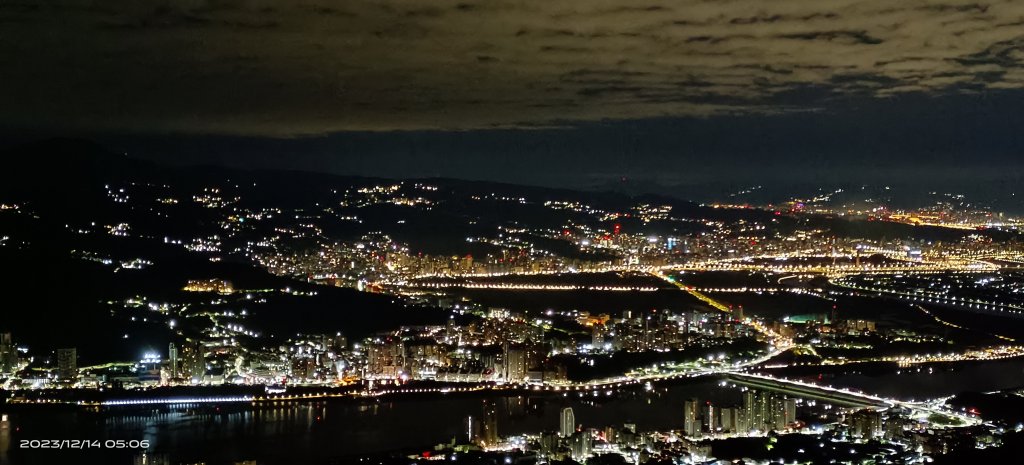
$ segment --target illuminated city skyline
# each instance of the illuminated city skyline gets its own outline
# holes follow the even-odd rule
[[[738,0],[625,1],[167,0],[156,5],[78,0],[42,3],[13,0],[0,4],[0,50],[0,266],[0,464],[100,463],[115,465],[291,465],[464,463],[473,465],[922,464],[1003,463],[1024,453],[1024,162],[1024,3],[1008,1]]]

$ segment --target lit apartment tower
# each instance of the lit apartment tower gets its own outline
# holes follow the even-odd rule
[[[57,378],[62,381],[72,381],[76,379],[78,374],[77,363],[77,354],[75,348],[57,349]]]
[[[189,341],[183,345],[181,356],[182,362],[182,373],[181,377],[191,382],[196,383],[201,382],[206,370],[205,356],[202,344],[197,341]]]
[[[592,329],[592,347],[599,350],[603,348],[605,339],[605,329],[604,325],[600,324],[595,324]]]
[[[757,429],[757,425],[756,421],[757,415],[755,411],[755,408],[757,404],[757,394],[752,390],[748,389],[748,390],[743,391],[742,423],[740,431],[746,433]]]
[[[591,435],[586,431],[574,433],[571,437],[570,445],[571,455],[573,459],[579,462],[584,462],[592,453],[592,446]]]
[[[543,432],[540,436],[540,453],[544,456],[549,456],[559,449],[559,434],[552,432]]]
[[[466,420],[466,440],[469,442],[474,442],[480,437],[481,433],[480,423],[479,419],[472,416],[468,416]]]
[[[496,445],[499,441],[496,405],[493,400],[485,400],[483,404],[483,412],[479,442],[486,445],[491,446]]]
[[[772,405],[773,395],[768,392],[758,392],[756,407],[757,420],[755,425],[758,430],[763,431],[769,431],[773,429],[772,414],[773,414]]]
[[[796,422],[796,398],[786,398],[784,401],[784,421],[786,425],[790,425]]]
[[[737,421],[737,427],[736,432],[745,434],[750,432],[750,420],[747,416],[746,410],[742,406],[738,406]]]
[[[773,430],[778,431],[784,430],[786,426],[785,417],[785,399],[777,395],[770,398],[770,418],[768,422]]]
[[[178,378],[180,375],[180,371],[178,355],[178,350],[175,344],[173,342],[169,344],[168,351],[169,368],[170,372],[171,378]]]
[[[723,431],[735,433],[740,431],[740,426],[741,408],[734,406],[730,406],[726,407],[723,407],[719,410],[721,419],[721,423],[720,424]]]
[[[390,341],[382,344],[372,344],[367,346],[367,375],[376,378],[383,378],[394,379],[399,377],[403,373],[408,373],[409,369],[405,344],[400,341]]]
[[[445,335],[446,342],[450,344],[457,342],[459,335],[458,325],[457,327],[453,314],[449,319],[446,324]]]
[[[560,433],[561,437],[570,437],[576,430],[576,424],[573,410],[570,406],[561,410],[560,427]]]
[[[15,345],[14,345],[11,333],[2,333],[0,336],[0,373],[12,373],[18,369],[18,357]]]
[[[702,417],[704,429],[709,433],[713,434],[717,431],[719,424],[717,416],[718,410],[710,401],[707,401],[703,407]]]
[[[749,390],[744,393],[743,403],[747,431],[768,431],[774,428],[773,416],[773,396],[769,393]]]
[[[528,364],[528,355],[526,350],[522,348],[515,348],[509,347],[506,343],[504,353],[504,379],[508,382],[521,382],[525,380],[527,376]]]
[[[687,437],[696,437],[700,435],[701,431],[701,427],[699,417],[699,411],[700,405],[697,399],[689,399],[684,402],[684,431]]]
[[[882,418],[880,412],[869,409],[865,409],[854,413],[850,417],[849,422],[851,426],[853,436],[868,440],[882,436],[883,432]]]

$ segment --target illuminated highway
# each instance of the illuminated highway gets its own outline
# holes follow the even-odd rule
[[[668,282],[714,308],[728,314],[733,314],[732,309],[720,302],[702,293],[691,287],[677,281],[672,277],[660,272],[651,272],[652,275]],[[768,340],[776,350],[785,351],[793,346],[793,340],[784,337],[767,327],[757,320],[748,318],[740,322],[750,326]]]

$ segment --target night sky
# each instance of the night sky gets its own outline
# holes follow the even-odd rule
[[[0,5],[0,139],[10,144],[48,136],[87,137],[134,156],[172,162],[314,170],[388,177],[440,176],[579,187],[629,182],[663,191],[682,186],[720,184],[850,182],[1016,185],[1024,172],[1021,154],[1024,100],[1024,2],[814,1],[762,1],[740,0],[640,2],[634,0],[540,1],[246,1],[6,0]]]

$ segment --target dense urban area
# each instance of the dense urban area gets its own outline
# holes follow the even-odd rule
[[[378,447],[341,446],[326,458],[390,464],[450,460],[472,463],[748,463],[923,463],[979,457],[1020,440],[1024,395],[1018,363],[1024,355],[1024,253],[1019,220],[953,193],[933,193],[931,205],[906,206],[886,187],[826,188],[777,204],[744,203],[742,192],[720,202],[692,203],[666,197],[573,191],[442,179],[386,180],[283,172],[171,169],[97,152],[93,146],[44,146],[87,160],[79,172],[9,181],[0,192],[0,256],[10,272],[2,291],[12,297],[0,337],[4,445],[26,440],[37,449],[109,449],[113,439],[134,464],[196,463],[208,460],[173,452],[145,436],[54,439],[16,422],[30,412],[48,408],[111,419],[189,414],[215,424],[222,412],[309,412],[303,428],[316,430],[331,406],[355,404],[361,409],[459,399],[471,408],[445,418],[424,414],[415,426],[396,426]],[[933,392],[915,387],[930,375],[970,378],[971,369],[1009,363],[1010,380]],[[641,411],[599,420],[585,412],[618,402],[651,404],[666,417],[646,422]],[[209,458],[209,463],[261,463],[242,450]],[[867,373],[886,379],[878,390],[841,380]],[[400,440],[406,428],[422,429],[415,444]],[[59,451],[32,450],[33,457],[59,457]],[[901,376],[915,380],[901,391]],[[11,449],[3,457],[29,453]]]

